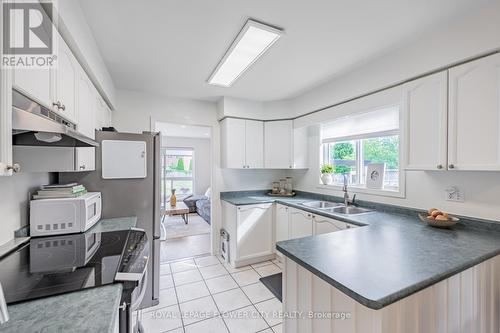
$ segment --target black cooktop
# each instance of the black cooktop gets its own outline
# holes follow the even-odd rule
[[[96,233],[85,233],[47,237],[33,238],[19,249],[0,260],[0,281],[4,291],[5,299],[8,304],[105,285],[115,283],[116,272],[129,272],[140,273],[145,269],[149,254],[148,240],[145,232],[138,230],[119,231]]]

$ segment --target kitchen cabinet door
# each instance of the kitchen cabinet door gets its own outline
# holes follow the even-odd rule
[[[500,170],[500,54],[496,54],[458,66],[449,69],[449,110],[448,169],[455,170]]]
[[[36,68],[38,69],[30,68],[24,69],[17,67],[12,70],[12,84],[14,88],[23,94],[48,108],[52,108],[53,94],[52,96],[53,90],[52,86],[53,80],[51,77],[52,72],[50,68]],[[23,23],[19,24],[14,23],[10,25],[11,31],[11,35],[18,34],[16,27],[23,27]],[[11,15],[11,20],[15,21],[20,18],[18,15]],[[48,32],[42,27],[41,27],[46,35]]]
[[[12,126],[12,71],[1,66],[0,67],[0,176],[8,176],[12,174]],[[0,24],[0,54],[3,54],[3,36],[4,38],[3,24]],[[0,6],[0,17],[3,17],[3,6]]]
[[[301,210],[294,209],[290,209],[289,212],[290,212],[289,237],[291,239],[299,238],[304,237],[311,236],[313,233],[312,214],[306,212]]]
[[[75,165],[76,171],[91,171],[95,170],[95,148],[93,147],[76,147],[75,150]]]
[[[280,204],[276,204],[275,217],[275,228],[276,242],[286,240],[289,238],[289,208],[286,206]]]
[[[77,114],[76,115],[77,99],[77,80],[80,67],[75,57],[63,39],[57,34],[58,38],[58,57],[57,59],[58,63],[55,72],[55,97],[56,103],[60,103],[60,106],[54,106],[53,109],[57,112],[61,113],[64,117],[71,121],[76,122]]]
[[[247,260],[273,254],[273,241],[272,204],[259,204],[257,205],[246,205],[237,207],[237,224],[236,247],[236,260]]]
[[[314,234],[317,235],[321,234],[334,232],[339,231],[346,229],[346,225],[344,222],[324,217],[315,215],[313,216],[314,228]]]
[[[448,89],[447,85],[448,81],[447,71],[443,71],[408,83],[403,86],[403,99],[406,136],[407,140],[406,147],[407,170],[446,170],[447,160],[447,113]]]
[[[262,121],[245,120],[245,162],[247,168],[264,168],[264,126]]]
[[[48,108],[52,109],[52,86],[51,71],[49,68],[37,69],[25,69],[15,68],[13,71],[13,88],[42,105]]]
[[[308,161],[308,127],[303,127],[301,128],[297,128],[293,129],[293,169],[305,169],[309,168]]]
[[[77,109],[78,113],[78,131],[87,136],[94,139],[95,137],[95,119],[96,107],[94,91],[94,87],[84,71],[81,68],[79,72],[78,87],[78,105]]]
[[[292,157],[293,133],[293,125],[291,120],[284,120],[282,121],[269,121],[264,123],[264,167],[272,169],[287,169],[293,167]]]
[[[246,167],[245,158],[245,120],[239,119],[227,118],[221,121],[221,143],[222,147],[221,156],[221,163],[223,168],[229,168],[240,169]]]

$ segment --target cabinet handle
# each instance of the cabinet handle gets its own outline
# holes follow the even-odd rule
[[[449,164],[449,169],[454,169],[455,168],[454,164]]]
[[[443,169],[443,165],[439,164],[437,165],[437,169]]]
[[[59,101],[55,102],[53,102],[52,105],[57,107],[58,109],[61,108],[61,102]]]
[[[58,108],[60,109],[64,111],[65,111],[65,105],[62,105]]]
[[[21,169],[20,164],[16,163],[14,163],[11,167],[10,165],[5,168],[9,171],[10,170],[11,170],[15,173],[17,173],[21,171]]]
[[[86,166],[84,165],[82,165],[80,166],[79,167],[80,170],[85,170],[86,168]]]

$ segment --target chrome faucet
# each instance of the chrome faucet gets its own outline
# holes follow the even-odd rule
[[[349,201],[348,187],[348,181],[347,174],[343,174],[343,186],[342,190],[344,193],[344,204],[346,207],[350,205],[350,204],[356,206],[358,205],[356,203],[355,205],[356,194],[354,194],[352,199],[353,200]]]
[[[342,190],[344,193],[344,203],[346,207],[349,205],[349,200],[348,187],[348,183],[347,174],[343,174],[343,186]]]

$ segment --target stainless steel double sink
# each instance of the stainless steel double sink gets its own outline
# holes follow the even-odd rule
[[[346,206],[342,203],[338,203],[325,201],[312,201],[301,204],[307,207],[318,209],[326,211],[333,213],[348,215],[360,214],[372,212],[372,211],[367,209],[353,206]]]

